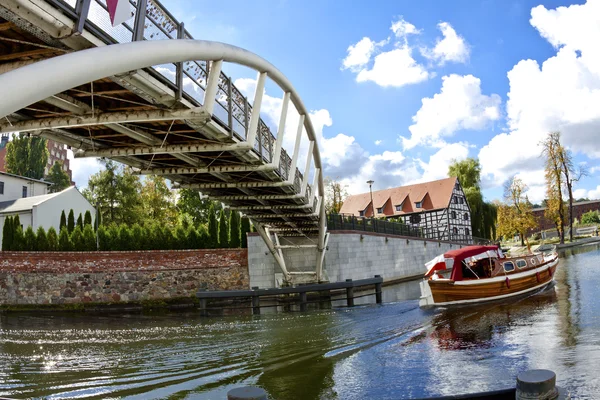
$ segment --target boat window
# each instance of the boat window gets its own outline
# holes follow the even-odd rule
[[[537,263],[537,259],[534,257],[530,259],[531,266],[532,265],[536,265]]]
[[[507,272],[513,271],[515,268],[513,262],[509,261],[503,263],[504,271]]]
[[[516,261],[517,268],[518,267],[520,269],[527,267],[527,264],[525,260],[524,259],[520,259]]]

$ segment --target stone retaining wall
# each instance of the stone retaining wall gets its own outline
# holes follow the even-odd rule
[[[219,290],[248,289],[249,285],[247,249],[216,249],[212,250],[98,252],[0,252],[0,305],[22,305],[126,302],[135,302],[151,300],[162,300],[192,296],[200,289]]]

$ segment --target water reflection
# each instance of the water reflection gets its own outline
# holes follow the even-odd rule
[[[331,309],[320,309],[315,305],[310,312],[265,313],[261,316],[243,315],[201,317],[196,313],[153,315],[86,316],[29,314],[0,314],[0,396],[39,398],[160,398],[223,399],[230,388],[246,384],[262,386],[276,399],[391,399],[456,394],[504,388],[513,385],[517,372],[533,368],[549,368],[557,373],[559,384],[568,388],[576,398],[600,398],[600,381],[595,373],[600,357],[600,250],[596,246],[563,251],[554,287],[539,293],[485,305],[426,310],[418,308],[418,281],[384,288],[384,306],[373,305],[374,296],[357,299],[355,308],[344,308],[345,300],[334,302]]]

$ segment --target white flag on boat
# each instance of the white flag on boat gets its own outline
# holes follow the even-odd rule
[[[106,0],[107,7],[109,12],[110,19],[113,27],[115,27],[130,19],[132,16],[129,0]]]

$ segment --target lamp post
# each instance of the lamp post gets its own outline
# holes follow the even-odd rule
[[[369,184],[370,194],[372,210],[372,217],[375,217],[375,211],[373,202],[372,189],[372,185],[374,182],[373,180],[369,180],[368,182],[367,180],[367,184]]]

